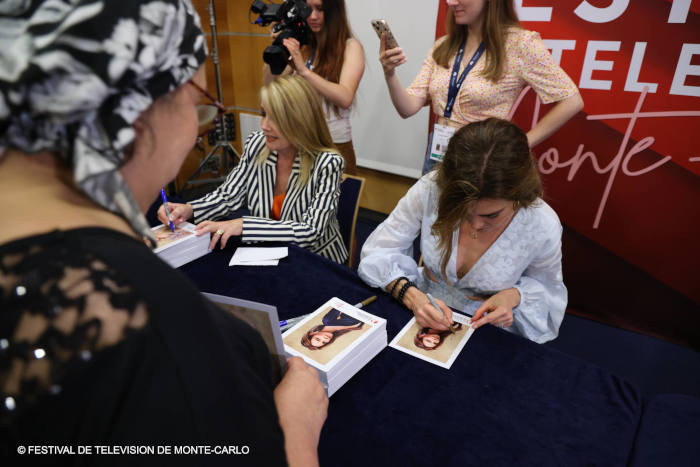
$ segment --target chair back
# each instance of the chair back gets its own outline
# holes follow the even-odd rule
[[[344,243],[349,253],[347,265],[353,268],[354,264],[354,253],[355,229],[359,207],[360,198],[364,187],[365,178],[344,174],[341,183],[337,215],[340,227],[340,232]]]

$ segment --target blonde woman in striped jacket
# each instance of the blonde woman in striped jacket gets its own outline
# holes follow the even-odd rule
[[[261,89],[262,131],[251,134],[246,141],[240,162],[216,190],[186,204],[169,203],[173,222],[178,223],[194,217],[198,235],[212,233],[210,249],[216,248],[217,242],[223,249],[231,236],[241,236],[243,242],[260,242],[269,241],[290,242],[339,263],[344,262],[348,254],[341,237],[336,214],[344,162],[333,145],[318,94],[304,79],[298,76],[285,76],[272,81]],[[220,220],[241,207],[247,208],[251,215],[231,220]],[[167,225],[168,219],[162,206],[158,212],[159,219]]]

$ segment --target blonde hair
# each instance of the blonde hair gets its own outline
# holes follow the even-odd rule
[[[482,31],[482,39],[485,45],[485,51],[484,58],[486,62],[481,75],[493,82],[497,82],[502,76],[505,66],[505,45],[507,32],[509,27],[519,27],[520,25],[512,0],[489,0],[484,5],[486,15]],[[466,40],[468,33],[468,26],[456,24],[452,9],[448,9],[446,20],[446,26],[447,36],[435,48],[432,55],[437,64],[447,69],[450,58],[456,55],[462,43]]]
[[[262,87],[260,94],[260,99],[270,119],[275,123],[282,134],[297,150],[301,160],[300,172],[300,182],[303,186],[308,182],[312,168],[318,153],[323,152],[339,153],[332,140],[326,122],[319,95],[304,78],[297,75],[279,77]],[[267,145],[258,155],[256,162],[262,164],[268,157],[270,153]]]

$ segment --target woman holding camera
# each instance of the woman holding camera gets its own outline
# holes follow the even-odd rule
[[[324,113],[334,143],[345,160],[345,172],[352,175],[356,174],[356,162],[352,139],[350,119],[350,109],[354,101],[356,92],[364,71],[365,62],[363,48],[359,41],[353,37],[347,18],[344,0],[306,0],[312,11],[306,21],[312,33],[308,45],[301,47],[298,41],[293,38],[284,39],[283,44],[290,53],[290,64],[282,74],[295,72],[307,80],[324,99]],[[267,85],[274,77],[266,63],[263,70],[264,80]]]
[[[538,33],[522,29],[511,0],[448,0],[447,35],[437,40],[426,58],[423,66],[409,88],[404,88],[395,73],[395,68],[406,62],[406,56],[400,48],[386,50],[386,38],[381,39],[380,58],[392,101],[399,114],[404,118],[410,117],[430,102],[438,119],[431,135],[431,141],[423,171],[427,172],[444,153],[447,142],[454,131],[467,123],[492,117],[508,118],[513,106],[522,90],[529,84],[544,103],[556,103],[550,110],[527,134],[529,147],[534,147],[548,137],[583,108],[583,101],[574,83],[553,59]],[[456,79],[450,79],[456,70]]]

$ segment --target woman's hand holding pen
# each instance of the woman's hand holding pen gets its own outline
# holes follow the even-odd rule
[[[387,50],[386,40],[386,33],[381,35],[380,44],[380,51],[379,58],[384,70],[385,76],[392,76],[396,67],[406,62],[408,60],[400,47]]]
[[[193,215],[193,210],[192,206],[188,204],[184,204],[168,202],[168,206],[170,211],[170,219],[168,219],[164,205],[160,206],[157,212],[157,217],[164,225],[168,226],[171,220],[175,226],[190,219]]]
[[[453,323],[452,316],[452,310],[442,301],[438,299],[434,299],[437,305],[441,308],[442,312],[434,307],[426,295],[416,287],[410,287],[406,292],[404,296],[404,301],[412,311],[418,323],[423,327],[429,327],[436,330],[448,330]]]
[[[225,221],[203,221],[195,227],[195,234],[198,236],[202,235],[206,233],[211,233],[211,242],[210,240],[209,250],[213,250],[218,242],[220,242],[220,248],[223,249],[231,236],[239,236],[242,234],[243,222],[242,218]]]
[[[472,327],[476,329],[486,324],[492,324],[504,328],[513,325],[513,308],[517,307],[520,303],[520,294],[516,288],[510,288],[497,293],[484,301],[483,303],[475,312],[472,319]]]

